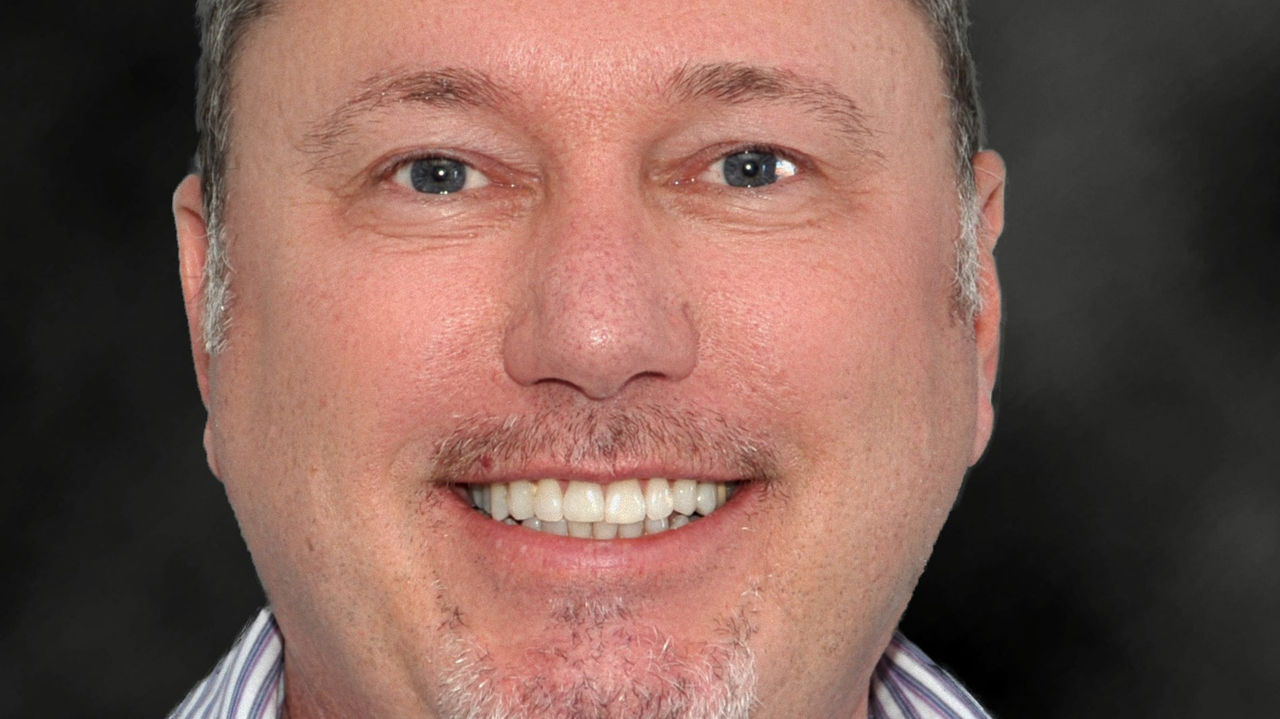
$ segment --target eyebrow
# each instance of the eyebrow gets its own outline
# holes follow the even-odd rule
[[[860,108],[853,99],[828,84],[781,68],[732,62],[685,65],[672,73],[666,84],[667,93],[677,100],[687,102],[708,100],[731,105],[770,102],[789,103],[831,125],[860,146],[873,136]],[[496,109],[517,94],[504,87],[482,72],[470,69],[446,67],[438,69],[387,72],[364,80],[351,97],[316,122],[304,136],[301,147],[310,154],[328,157],[345,136],[351,134],[358,118],[393,105],[408,103],[446,109]]]
[[[873,134],[858,103],[829,84],[781,68],[740,63],[711,63],[683,67],[672,75],[669,83],[672,93],[681,100],[692,101],[708,99],[732,105],[765,102],[789,103],[831,125],[859,145],[870,139]]]
[[[352,132],[356,119],[392,105],[410,103],[440,108],[491,108],[500,105],[510,94],[485,74],[477,71],[461,68],[442,68],[416,71],[394,71],[373,76],[361,82],[354,95],[316,122],[304,136],[302,147],[311,154],[328,155],[342,138]]]

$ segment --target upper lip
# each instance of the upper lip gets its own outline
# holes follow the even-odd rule
[[[690,479],[705,482],[729,482],[750,480],[757,478],[726,470],[709,470],[705,468],[679,467],[663,464],[624,463],[605,469],[588,466],[566,466],[561,463],[531,463],[514,470],[486,471],[481,467],[475,472],[463,474],[451,480],[456,484],[483,484],[506,483],[523,480],[534,481],[548,478],[567,481],[581,481],[603,484],[630,479],[664,478],[669,480]]]

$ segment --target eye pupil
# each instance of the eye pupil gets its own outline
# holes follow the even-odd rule
[[[723,173],[726,183],[736,187],[756,187],[771,184],[777,180],[777,156],[771,153],[755,151],[743,151],[725,157],[723,161]]]
[[[412,186],[417,192],[436,194],[445,194],[462,190],[466,186],[467,176],[467,168],[463,163],[445,158],[429,158],[415,161],[410,165],[409,178]]]

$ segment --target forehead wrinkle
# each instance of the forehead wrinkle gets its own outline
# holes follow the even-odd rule
[[[334,153],[344,139],[353,133],[359,120],[394,105],[414,104],[438,108],[467,109],[493,107],[504,101],[510,93],[482,72],[466,68],[447,67],[430,69],[394,70],[374,75],[360,82],[352,95],[313,124],[303,137],[299,147],[308,154],[317,155],[321,164]]]
[[[709,99],[733,105],[761,102],[788,102],[833,126],[857,146],[863,146],[875,135],[866,122],[864,113],[856,101],[828,84],[782,68],[731,62],[685,65],[670,76],[668,83],[673,94],[686,101]]]

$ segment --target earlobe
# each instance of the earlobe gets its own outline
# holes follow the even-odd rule
[[[974,156],[973,163],[980,216],[978,232],[979,272],[979,289],[982,299],[982,308],[974,317],[974,333],[977,356],[977,424],[970,464],[976,463],[989,443],[994,423],[994,407],[992,399],[998,368],[1002,313],[1000,289],[993,251],[1004,226],[1004,194],[1006,171],[1002,158],[993,151],[983,151]]]
[[[208,226],[204,215],[202,183],[197,175],[188,175],[178,186],[173,197],[173,210],[177,234],[179,254],[179,268],[188,325],[189,337],[200,393],[207,410],[210,406],[209,385],[209,369],[210,357],[205,345],[201,320],[203,304],[203,278],[208,249]]]

